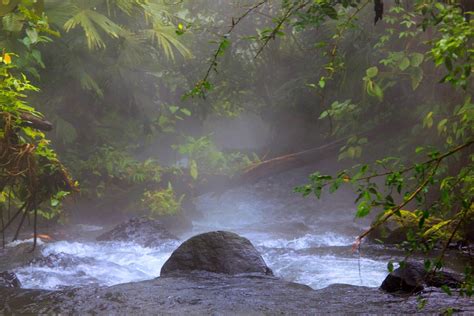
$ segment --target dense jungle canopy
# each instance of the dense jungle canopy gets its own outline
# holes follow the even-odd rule
[[[115,212],[145,215],[154,218],[179,214],[193,206],[193,198],[208,191],[220,194],[229,188],[246,184],[329,157],[338,163],[333,175],[315,171],[293,193],[318,198],[349,186],[356,194],[356,218],[372,216],[372,225],[358,236],[353,249],[357,249],[367,236],[384,243],[383,226],[395,222],[407,227],[398,246],[409,253],[439,251],[435,260],[426,260],[425,267],[429,271],[441,268],[446,250],[453,244],[465,245],[474,243],[474,102],[472,98],[474,63],[474,1],[400,0],[181,0],[4,0],[0,2],[0,229],[3,236],[17,239],[22,231],[33,231],[36,246],[38,226],[67,223],[71,216],[91,216],[107,207],[107,216]],[[250,139],[237,139],[227,130],[236,119],[253,121]],[[468,265],[461,295],[473,295],[473,278]]]

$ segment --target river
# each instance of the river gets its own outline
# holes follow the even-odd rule
[[[52,255],[55,259],[49,264],[34,262],[14,270],[25,288],[44,289],[58,289],[69,287],[87,286],[92,284],[108,286],[151,279],[158,277],[162,266],[172,252],[180,243],[193,235],[203,232],[217,230],[233,231],[246,237],[254,244],[276,275],[286,280],[308,285],[315,289],[320,289],[336,283],[378,287],[387,274],[387,255],[374,255],[375,245],[363,245],[361,253],[353,253],[351,249],[356,236],[368,225],[368,220],[360,222],[354,220],[353,195],[348,190],[319,200],[311,197],[304,198],[291,191],[295,186],[304,182],[311,169],[303,168],[266,179],[256,184],[230,190],[219,196],[208,194],[198,198],[196,204],[201,216],[193,222],[194,228],[180,237],[180,242],[168,242],[157,248],[146,248],[131,242],[98,242],[86,237],[100,231],[103,227],[85,224],[78,225],[77,229],[82,231],[85,238],[74,241],[59,241],[45,244],[41,250],[44,256]]]

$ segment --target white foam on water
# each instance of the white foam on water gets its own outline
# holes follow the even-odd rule
[[[11,242],[7,244],[6,243],[6,247],[8,247],[12,248],[22,244],[32,244],[34,243],[34,239],[32,238],[30,239],[18,240]],[[42,245],[45,243],[40,239],[42,238],[37,238],[37,245]]]
[[[334,233],[328,232],[323,234],[307,234],[301,237],[292,239],[269,239],[258,243],[258,246],[270,248],[289,249],[299,250],[311,248],[316,247],[331,246],[335,247],[340,246],[349,246],[353,243],[354,239],[347,236],[338,235]]]
[[[43,289],[56,289],[68,286],[82,286],[90,284],[94,284],[110,286],[118,284],[152,279],[158,277],[162,266],[179,243],[175,242],[168,243],[159,248],[146,248],[134,243],[116,242],[90,242],[86,243],[61,241],[52,243],[46,245],[42,252],[44,256],[56,254],[71,260],[65,264],[57,264],[47,265],[35,263],[18,269],[14,271],[18,276],[24,288]]]
[[[314,255],[303,255],[291,252],[274,256],[266,254],[265,259],[276,275],[287,280],[308,285],[315,289],[319,289],[324,288],[332,284],[346,284],[371,287],[379,287],[387,274],[387,265],[385,262],[364,258],[343,257],[331,255],[322,256]]]
[[[284,279],[308,285],[317,290],[337,283],[377,287],[381,284],[388,272],[386,261],[361,258],[351,255],[351,247],[355,240],[354,234],[358,234],[358,225],[352,221],[354,204],[350,198],[333,199],[325,203],[319,203],[317,211],[313,205],[318,202],[310,199],[300,200],[285,188],[281,191],[262,194],[250,187],[242,187],[228,191],[218,198],[208,195],[200,197],[197,202],[198,208],[205,216],[195,223],[194,234],[213,230],[230,230],[248,238],[259,250],[267,263],[273,270],[276,275]],[[310,231],[300,232],[300,227],[312,229]],[[308,216],[308,211],[314,211],[316,216]],[[275,189],[279,189],[282,183],[275,183]]]
[[[312,201],[298,199],[292,196],[287,187],[281,187],[281,182],[270,182],[276,191],[266,189],[263,194],[251,186],[230,190],[220,196],[205,195],[197,199],[197,208],[203,213],[204,217],[194,222],[194,230],[187,233],[186,238],[205,231],[222,230],[232,231],[248,238],[261,252],[264,259],[277,276],[287,280],[305,284],[318,289],[337,283],[378,287],[387,274],[386,261],[363,258],[351,255],[350,249],[358,229],[351,221],[353,204],[346,198],[329,203],[319,205],[316,211]],[[15,271],[26,288],[56,289],[67,286],[85,286],[92,284],[105,286],[151,279],[159,276],[161,268],[172,252],[179,246],[180,242],[171,242],[159,248],[145,248],[134,243],[114,242],[72,242],[62,241],[46,244],[43,249],[43,256],[54,255],[65,256],[65,264],[52,265],[48,266],[35,264],[20,268]],[[84,225],[80,229],[85,232],[98,230],[99,227]],[[311,212],[316,212],[314,217]]]
[[[44,256],[55,255],[65,258],[66,264],[54,264],[49,266],[37,263],[22,267],[14,271],[18,276],[24,288],[52,290],[70,286],[86,286],[91,284],[105,286],[110,286],[123,283],[134,282],[152,279],[159,276],[161,268],[174,249],[178,248],[179,242],[171,242],[159,248],[148,248],[129,242],[75,242],[62,241],[46,244],[42,251]],[[299,238],[291,239],[278,238],[273,240],[270,235],[247,235],[261,251],[266,262],[273,270],[276,275],[286,280],[305,284],[318,289],[337,283],[378,287],[386,276],[387,272],[386,262],[346,255],[318,255],[318,247],[349,247],[353,238],[329,233],[317,235],[307,234]],[[311,250],[311,254],[304,250]]]

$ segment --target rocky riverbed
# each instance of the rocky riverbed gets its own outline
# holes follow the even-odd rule
[[[203,272],[179,277],[158,278],[153,280],[119,285],[110,287],[85,288],[55,292],[36,290],[0,289],[0,311],[4,313],[70,313],[81,314],[88,313],[111,314],[177,314],[181,315],[198,314],[302,314],[313,315],[319,313],[339,313],[344,314],[367,313],[388,314],[421,313],[439,313],[453,306],[458,312],[474,313],[474,305],[472,299],[460,299],[455,295],[451,297],[434,288],[425,289],[419,296],[396,296],[387,294],[376,288],[361,287],[348,285],[333,285],[320,290],[314,290],[307,286],[285,281],[275,277],[259,275],[241,275],[233,276]],[[427,304],[421,311],[418,307],[421,299],[427,299]]]
[[[220,231],[203,234],[191,238],[176,249],[164,265],[160,277],[152,280],[118,285],[109,287],[92,286],[76,288],[68,288],[56,291],[20,289],[13,286],[0,288],[0,313],[18,313],[133,314],[224,314],[298,314],[337,313],[349,314],[358,313],[439,313],[454,307],[459,312],[474,313],[474,304],[471,298],[460,298],[456,295],[449,296],[436,287],[418,288],[418,294],[395,295],[386,293],[380,289],[349,285],[335,284],[320,290],[315,290],[305,285],[286,281],[274,276],[259,253],[247,239],[233,233]],[[421,302],[425,302],[424,307],[420,310]],[[403,274],[397,273],[396,278]]]
[[[173,225],[135,218],[119,223],[115,228],[106,223],[88,221],[65,228],[51,231],[52,240],[44,240],[34,252],[30,252],[32,243],[24,242],[10,243],[4,251],[0,250],[0,271],[15,272],[24,288],[7,288],[0,282],[0,313],[62,313],[145,314],[268,314],[363,313],[439,313],[451,307],[467,313],[474,313],[474,300],[460,297],[453,288],[451,296],[425,282],[417,271],[406,273],[397,272],[389,285],[390,291],[407,288],[410,295],[388,294],[379,289],[387,274],[387,261],[404,258],[401,251],[370,243],[363,244],[361,253],[353,253],[351,249],[355,236],[368,225],[368,221],[356,222],[353,217],[352,196],[347,193],[317,201],[292,194],[290,189],[303,182],[310,170],[300,170],[278,176],[252,186],[233,189],[220,196],[206,195],[196,200],[200,215],[193,219],[192,228],[167,232]],[[190,237],[206,232],[220,230],[230,231],[246,238],[248,242],[220,247],[216,240],[184,242]],[[447,263],[455,269],[465,265],[455,253]],[[247,260],[239,261],[243,256],[226,253],[225,249],[240,249],[238,253],[251,253]],[[176,258],[186,259],[166,263],[175,249],[181,250]],[[229,266],[229,262],[241,262],[240,267]],[[193,252],[199,259],[188,261]],[[418,306],[426,299],[426,306],[420,310]],[[176,273],[176,270],[187,270],[186,274]],[[238,241],[240,237],[234,235],[230,240]],[[219,264],[208,264],[219,258]],[[18,283],[6,281],[7,286]],[[410,279],[401,280],[400,275]]]

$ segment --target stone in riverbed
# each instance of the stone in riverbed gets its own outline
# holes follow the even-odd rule
[[[17,278],[16,274],[9,272],[1,272],[0,275],[0,288],[21,288],[21,283],[19,279]]]
[[[194,271],[204,271],[216,273],[234,275],[246,273],[254,273],[273,276],[273,272],[266,264],[262,257],[248,239],[242,237],[234,233],[222,231],[217,231],[201,234],[190,238],[178,247],[161,269],[161,276],[182,275],[189,274]]]
[[[175,277],[157,278],[152,280],[118,285],[111,287],[100,287],[88,286],[76,289],[65,289],[57,291],[30,290],[7,288],[0,288],[0,314],[39,315],[47,314],[86,315],[93,314],[116,315],[280,315],[349,315],[360,314],[387,315],[421,314],[438,315],[449,308],[456,308],[456,312],[466,315],[473,315],[474,309],[472,298],[461,297],[455,292],[450,296],[438,289],[434,288],[417,296],[390,296],[374,288],[361,287],[350,285],[332,285],[323,289],[315,290],[303,285],[292,283],[273,277],[262,275],[242,275],[236,276],[203,272]],[[420,312],[419,299],[427,300],[425,306]]]
[[[453,288],[458,287],[461,281],[459,277],[453,273],[442,271],[437,271],[434,273],[430,273],[426,271],[423,264],[415,262],[407,262],[403,268],[399,267],[389,274],[383,282],[380,288],[386,292],[391,293],[415,294],[423,290],[425,286],[439,287],[446,286]]]
[[[134,217],[128,221],[118,225],[110,231],[103,234],[96,238],[99,241],[133,241],[145,247],[157,247],[168,241],[172,240],[174,241],[179,239],[175,236],[167,231],[166,227],[159,221],[149,219],[145,217]]]

